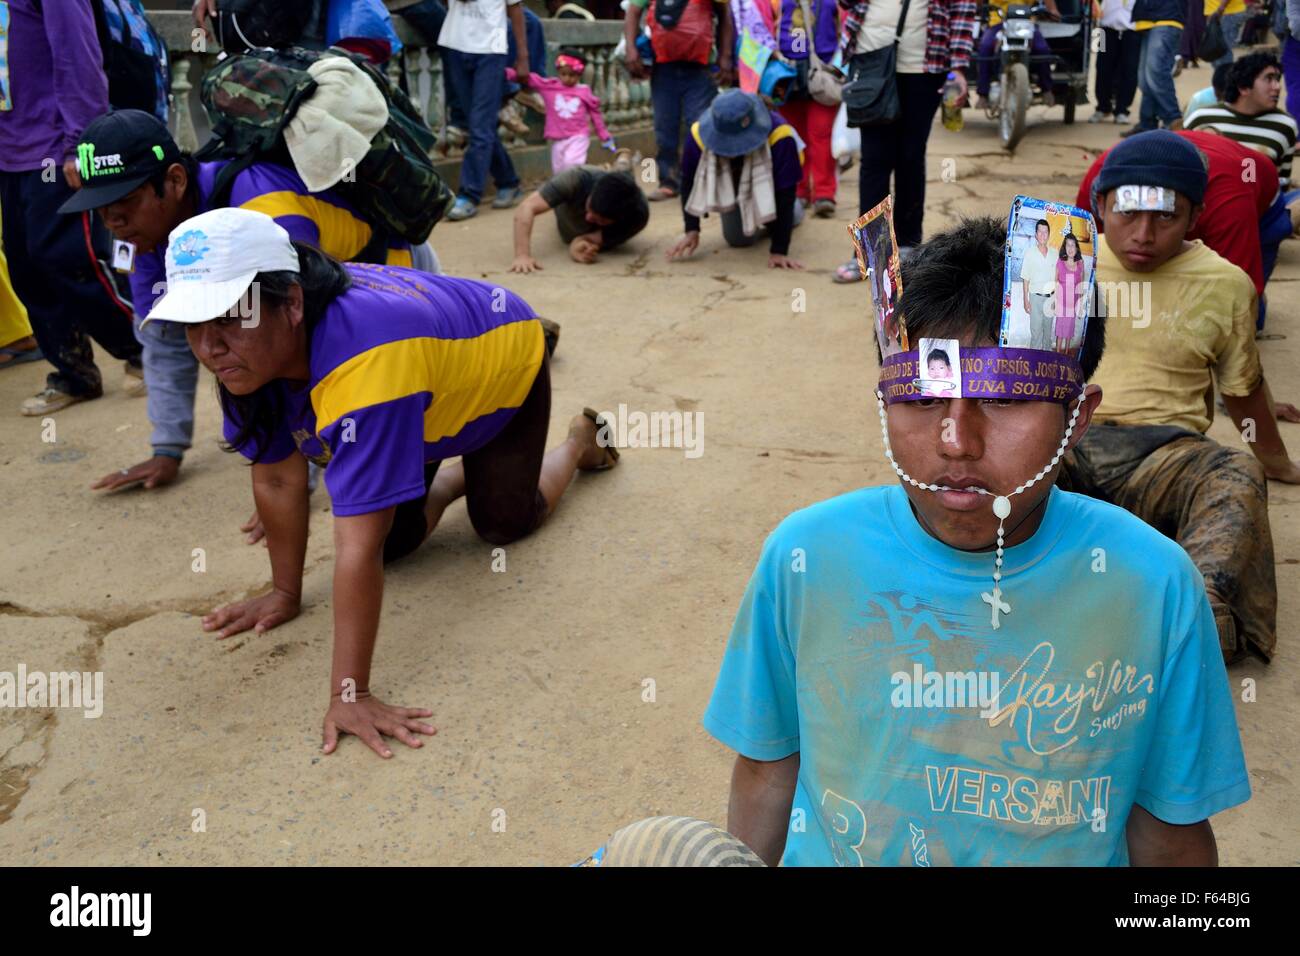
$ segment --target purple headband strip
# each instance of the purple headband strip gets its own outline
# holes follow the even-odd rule
[[[1000,347],[961,348],[960,371],[961,397],[973,399],[995,398],[1005,400],[1042,401],[1068,403],[1078,396],[1084,384],[1082,368],[1073,356],[1036,349]],[[889,355],[883,362],[879,383],[886,404],[935,398],[934,393],[923,393],[917,350]]]

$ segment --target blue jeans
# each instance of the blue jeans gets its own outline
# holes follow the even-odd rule
[[[1300,190],[1293,190],[1279,195],[1270,208],[1261,219],[1259,225],[1263,276],[1266,284],[1275,266],[1281,242],[1291,236],[1293,228],[1287,205],[1300,197]],[[1261,298],[1257,323],[1257,329],[1263,329],[1265,317],[1265,303]]]
[[[191,447],[194,424],[194,405],[199,365],[188,343],[184,324],[157,320],[141,326],[138,316],[135,322],[135,336],[143,348],[144,377],[147,388],[147,415],[152,425],[151,444],[155,453],[168,452],[178,456]]]
[[[1293,36],[1289,36],[1285,39],[1282,49],[1281,61],[1284,74],[1286,91],[1286,110],[1295,118],[1300,112],[1300,40]]]
[[[541,19],[530,10],[524,8],[523,13],[525,24],[526,43],[529,60],[530,71],[547,76],[547,60],[545,38]],[[508,46],[507,53],[508,65],[513,66],[517,59],[517,48],[513,28],[507,30]],[[506,83],[507,95],[512,96],[520,91],[521,87],[519,83]]]
[[[421,0],[421,2],[397,12],[419,33],[429,46],[431,52],[436,51],[443,63],[444,75],[447,71],[446,62],[446,49],[437,46],[438,37],[447,14],[447,7],[439,0]],[[447,123],[462,129],[467,127],[466,113],[448,91],[447,100]]]
[[[1179,27],[1157,26],[1142,32],[1139,66],[1139,85],[1142,92],[1139,126],[1154,130],[1161,122],[1168,125],[1181,118],[1172,72],[1175,57],[1179,49],[1182,31]]]
[[[498,189],[518,187],[520,181],[507,152],[497,133],[498,117],[505,89],[505,71],[508,58],[503,54],[473,54],[447,49],[445,53],[446,79],[449,94],[459,101],[468,114],[469,142],[462,163],[458,195],[476,204],[481,201],[489,171]]]
[[[1227,63],[1232,63],[1234,59],[1233,48],[1239,38],[1242,27],[1248,14],[1244,11],[1230,14],[1225,13],[1221,17],[1221,25],[1224,37],[1227,44],[1227,52],[1221,57],[1213,61],[1212,66],[1217,66]]]
[[[657,151],[656,159],[660,186],[680,190],[679,175],[679,138],[683,123],[689,136],[689,128],[709,106],[717,91],[711,79],[706,65],[688,62],[667,62],[653,64],[651,75],[651,90]]]

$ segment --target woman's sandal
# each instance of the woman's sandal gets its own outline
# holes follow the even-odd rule
[[[865,277],[862,274],[856,258],[836,267],[832,276],[834,282],[842,284],[854,283],[864,281]]]
[[[10,346],[0,347],[0,356],[9,356],[6,360],[0,361],[0,368],[15,366],[38,360],[44,358],[42,351],[38,345],[28,349],[16,349]]]
[[[618,448],[612,444],[602,445],[605,456],[604,461],[598,465],[583,469],[585,471],[602,471],[612,469],[618,462],[620,455]],[[614,425],[606,420],[605,416],[590,408],[584,408],[582,414],[597,426],[597,439],[599,444],[600,428],[607,427],[612,431]]]

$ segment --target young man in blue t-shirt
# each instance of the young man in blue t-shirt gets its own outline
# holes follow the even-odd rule
[[[1249,799],[1250,791],[1217,634],[1201,575],[1178,545],[1119,508],[1052,488],[1059,456],[1080,439],[1101,399],[1092,385],[1075,401],[935,398],[880,406],[900,485],[861,489],[788,516],[768,539],[737,616],[703,726],[738,754],[732,776],[728,829],[769,864],[806,865],[1215,865],[1217,852],[1209,816]],[[957,339],[963,349],[997,347],[1003,292],[1004,226],[978,219],[934,239],[909,263],[901,307],[910,339]],[[1104,318],[1090,320],[1079,362],[1085,379],[1096,369],[1104,346]],[[995,514],[988,504],[1014,502]]]

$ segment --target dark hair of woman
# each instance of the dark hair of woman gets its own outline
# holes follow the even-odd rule
[[[308,342],[328,306],[351,286],[351,278],[341,263],[311,245],[295,241],[293,245],[298,253],[301,270],[297,273],[282,271],[258,273],[254,279],[263,309],[282,307],[288,300],[291,287],[297,285],[302,287],[304,322]],[[238,424],[238,430],[232,441],[221,445],[224,451],[234,451],[251,445],[252,461],[259,461],[280,426],[284,411],[279,382],[270,382],[248,395],[233,395],[218,381],[217,386],[222,409],[228,419]]]
[[[1069,261],[1076,262],[1081,261],[1082,257],[1080,246],[1076,237],[1070,233],[1066,233],[1063,238],[1059,252],[1059,259]],[[1067,249],[1070,242],[1074,242],[1074,255],[1070,257],[1067,253]]]

